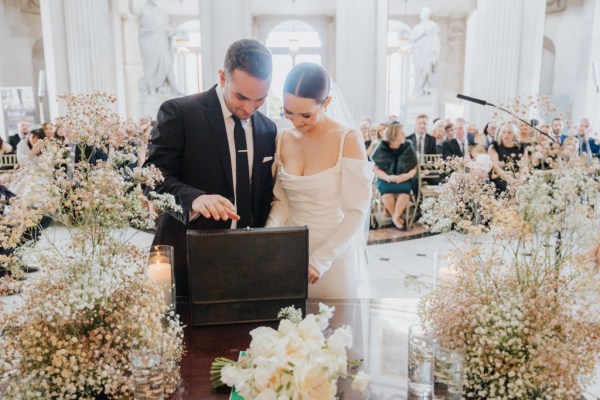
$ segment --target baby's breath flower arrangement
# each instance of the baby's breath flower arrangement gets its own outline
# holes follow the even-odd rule
[[[238,362],[224,358],[218,358],[212,363],[211,376],[214,387],[227,386],[235,387],[237,393],[247,400],[260,399],[298,399],[329,400],[337,398],[337,382],[339,378],[349,378],[353,381],[352,388],[361,391],[366,391],[370,377],[362,371],[352,374],[348,373],[349,366],[357,369],[363,360],[347,360],[346,349],[352,347],[352,333],[350,328],[346,326],[337,329],[328,336],[324,334],[333,315],[334,308],[319,303],[319,314],[308,314],[303,320],[301,311],[289,306],[281,311],[278,316],[281,320],[277,330],[267,327],[259,327],[250,332],[252,339],[250,347]]]
[[[116,133],[123,123],[112,108],[115,98],[102,92],[89,95],[63,95],[68,112],[56,121],[65,142],[46,138],[40,148],[39,160],[15,172],[19,195],[9,201],[10,211],[0,224],[0,245],[16,250],[4,260],[12,266],[12,278],[18,272],[17,263],[26,258],[27,262],[41,267],[35,278],[26,280],[23,290],[24,304],[12,312],[0,316],[0,376],[10,376],[5,396],[17,399],[56,399],[133,398],[130,353],[131,348],[147,348],[162,354],[165,394],[173,393],[179,381],[179,362],[183,353],[182,327],[176,314],[165,305],[161,290],[146,275],[148,253],[128,243],[127,228],[151,228],[156,216],[150,209],[179,211],[171,196],[150,194],[146,199],[143,187],[151,188],[163,178],[156,168],[135,167],[134,142]],[[68,228],[67,243],[56,243],[47,237],[34,244],[23,240],[24,233],[39,222],[43,215]]]
[[[599,166],[558,161],[553,169],[545,170],[537,169],[525,170],[509,183],[509,189],[501,199],[492,200],[485,191],[474,191],[472,200],[486,211],[485,227],[477,227],[470,214],[467,219],[470,223],[461,225],[462,216],[456,216],[455,226],[468,227],[464,240],[448,257],[448,270],[440,272],[438,287],[421,301],[419,313],[422,319],[436,335],[442,346],[462,350],[465,356],[465,397],[475,399],[579,399],[594,375],[600,349],[600,315],[597,310],[600,293],[600,271],[598,261],[598,244],[600,192]],[[442,190],[443,204],[452,204],[452,195],[458,202],[464,202],[462,193]],[[428,202],[425,219],[434,223],[440,206]],[[429,223],[441,231],[451,229],[450,224]],[[484,206],[496,200],[499,207],[495,209]],[[445,214],[444,219],[453,217]]]

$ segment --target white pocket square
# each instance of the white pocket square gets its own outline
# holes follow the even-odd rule
[[[268,157],[264,157],[262,162],[265,163],[274,159],[273,158],[272,156],[266,156]]]

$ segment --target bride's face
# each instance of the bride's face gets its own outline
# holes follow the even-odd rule
[[[302,98],[291,94],[286,93],[283,100],[285,117],[290,120],[296,129],[301,132],[307,132],[316,126],[325,117],[324,112],[324,108],[327,103],[327,101],[323,104],[319,104],[313,99]]]

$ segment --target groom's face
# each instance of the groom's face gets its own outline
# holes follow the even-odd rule
[[[229,77],[223,70],[219,70],[220,80],[220,84],[223,88],[223,93],[225,102],[229,110],[236,116],[242,120],[246,120],[250,118],[255,111],[262,106],[266,99],[270,85],[270,79],[264,80],[254,77],[243,71],[235,69]]]

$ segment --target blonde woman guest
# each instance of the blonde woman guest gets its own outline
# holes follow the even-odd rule
[[[522,158],[524,153],[523,148],[519,143],[517,138],[519,134],[519,130],[515,124],[509,122],[502,125],[497,132],[497,140],[489,147],[488,152],[493,163],[491,179],[495,185],[498,192],[504,192],[507,187],[507,182],[510,180],[508,172],[518,169],[518,161]]]
[[[284,84],[283,102],[285,117],[292,122],[293,128],[283,132],[278,136],[275,155],[276,179],[273,191],[275,198],[267,222],[267,226],[309,226],[309,264],[307,268],[309,285],[308,292],[310,298],[353,298],[357,297],[358,271],[363,258],[364,230],[370,208],[373,173],[373,166],[367,159],[363,140],[357,132],[342,125],[328,117],[325,111],[331,100],[329,74],[321,65],[310,63],[299,63],[289,72]]]
[[[436,139],[436,150],[437,154],[441,154],[442,145],[446,138],[446,124],[445,120],[438,120],[433,124],[431,132],[432,136]]]
[[[393,123],[385,132],[384,138],[373,155],[372,158],[375,164],[375,174],[377,177],[377,189],[382,195],[381,199],[385,207],[392,217],[392,221],[398,229],[404,229],[405,222],[402,218],[403,213],[409,202],[409,197],[412,187],[412,179],[417,175],[417,155],[410,142],[406,140],[403,125],[399,123]]]

